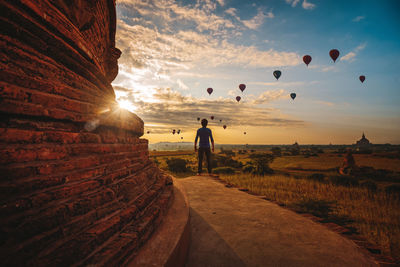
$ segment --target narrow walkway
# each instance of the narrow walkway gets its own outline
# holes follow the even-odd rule
[[[242,266],[368,266],[376,266],[373,261],[367,258],[356,246],[353,242],[304,217],[258,197],[240,191],[236,188],[229,188],[207,176],[197,176],[180,179],[188,195],[190,207],[191,239],[191,245],[186,266],[227,266],[231,267]]]

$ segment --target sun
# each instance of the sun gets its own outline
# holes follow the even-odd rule
[[[133,112],[137,109],[136,108],[130,101],[126,100],[117,100],[118,103],[120,108],[125,109],[129,111]]]

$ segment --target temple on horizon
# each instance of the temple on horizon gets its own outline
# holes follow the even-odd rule
[[[356,144],[355,144],[357,148],[365,148],[371,146],[369,145],[373,145],[370,142],[365,136],[364,132],[363,131],[362,138],[360,140],[356,141]]]

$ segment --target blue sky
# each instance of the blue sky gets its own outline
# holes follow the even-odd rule
[[[210,122],[210,128],[214,130],[217,143],[282,144],[289,144],[295,141],[305,144],[350,144],[360,137],[363,130],[372,143],[400,143],[400,109],[398,105],[400,98],[400,19],[396,17],[396,10],[400,9],[400,1],[326,1],[306,0],[240,1],[216,0],[190,1],[157,0],[152,1],[118,0],[117,5],[117,46],[123,52],[119,61],[120,72],[113,84],[119,103],[139,115],[145,122],[145,128],[152,133],[145,136],[150,142],[167,141],[192,141],[198,126],[197,117],[208,118],[213,114],[217,119]],[[328,51],[334,48],[340,51],[340,58],[333,64]],[[308,67],[301,61],[306,53],[314,58]],[[283,72],[278,82],[271,73],[278,69]],[[172,129],[181,129],[183,133],[179,137],[170,133]],[[238,88],[239,83],[245,83],[247,87],[243,94]],[[211,86],[215,91],[210,97],[205,90]],[[293,102],[288,95],[293,92],[297,93],[297,97]],[[367,77],[363,84],[357,79],[361,74]],[[237,95],[243,98],[239,104],[234,100]],[[223,124],[228,125],[227,130],[222,129]]]

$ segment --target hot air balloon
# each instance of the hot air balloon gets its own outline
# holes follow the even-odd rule
[[[177,134],[180,134],[181,130],[179,129],[178,128]]]
[[[225,130],[227,126],[225,125],[223,125],[223,127]]]
[[[362,75],[360,77],[359,75],[359,80],[363,83],[365,81],[365,77],[366,76]]]
[[[151,131],[147,131],[147,134],[151,133],[149,132]]]
[[[241,84],[240,83],[239,88],[242,92],[245,90],[246,86],[245,84]]]
[[[244,132],[244,135],[246,135],[246,132]]]
[[[277,70],[276,69],[273,73],[274,77],[278,80],[279,79],[281,75],[281,71]]]
[[[311,61],[312,61],[312,57],[310,55],[307,55],[303,56],[303,62],[308,66]]]
[[[200,121],[200,117],[197,117],[197,120]]]
[[[330,50],[329,54],[333,61],[335,62],[337,58],[338,58],[340,53],[339,52],[337,49],[334,49]]]
[[[293,100],[296,98],[296,93],[291,93],[290,96]]]
[[[222,119],[218,120],[221,122],[222,122]]]
[[[172,131],[172,134],[176,134],[174,133],[176,132],[174,128]]]
[[[213,89],[211,88],[207,88],[207,92],[208,92],[210,96],[213,91]]]
[[[211,118],[212,121],[214,118],[214,116],[209,117]]]
[[[239,96],[236,97],[237,102],[239,102],[241,99],[241,97]]]
[[[183,139],[183,137],[180,138]]]

